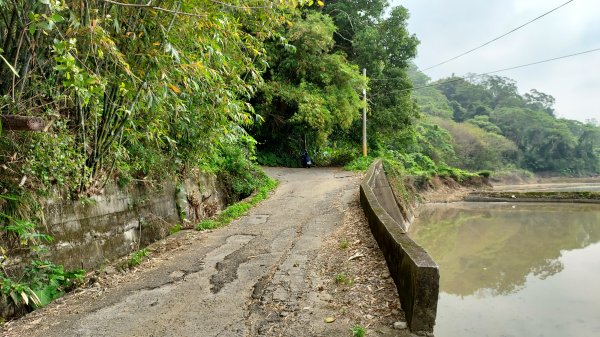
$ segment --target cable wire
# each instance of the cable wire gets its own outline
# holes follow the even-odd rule
[[[538,20],[559,9],[574,1],[575,0],[570,0],[537,17],[513,29],[508,32],[497,37],[474,48],[460,54],[449,59],[426,68],[421,71],[426,71],[447,63],[457,59],[461,57],[471,53],[492,43],[520,29]]]
[[[480,77],[501,72],[527,67],[540,64],[558,60],[600,51],[600,47],[595,49],[587,50],[585,51],[562,56],[556,57],[549,59],[538,61],[516,66],[501,69],[487,72],[479,74],[474,74],[466,76],[465,77],[470,78]],[[404,89],[396,90],[388,93],[393,93],[411,91],[423,89],[464,80],[464,77],[460,77],[450,80],[442,82],[434,83],[422,86]]]

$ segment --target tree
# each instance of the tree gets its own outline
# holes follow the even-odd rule
[[[442,92],[449,102],[453,112],[453,119],[458,122],[461,122],[474,117],[479,113],[485,113],[480,107],[490,106],[494,95],[481,85],[476,84],[464,79],[456,77],[452,77],[450,78],[442,79],[437,82],[441,84],[437,88]]]
[[[553,117],[555,112],[553,107],[555,102],[555,100],[553,96],[546,94],[535,89],[531,89],[529,93],[524,93],[524,99],[527,105],[531,108],[536,110],[540,110],[544,111]]]
[[[590,123],[583,123],[555,118],[553,105],[555,101],[552,96],[534,89],[522,96],[518,93],[516,82],[508,78],[497,76],[468,76],[464,78],[455,77],[439,80],[439,85],[419,90],[415,94],[420,110],[427,114],[454,120],[457,124],[441,119],[432,119],[434,124],[440,125],[449,130],[453,137],[454,151],[459,161],[453,163],[459,166],[473,169],[484,167],[501,167],[507,163],[514,163],[523,168],[537,172],[548,172],[569,175],[598,174],[598,127]],[[414,68],[411,73],[414,82],[421,86],[428,84],[429,78]],[[474,129],[470,126],[475,126],[482,130]]]
[[[329,137],[335,129],[346,130],[359,116],[359,110],[363,106],[358,93],[366,84],[357,66],[351,65],[342,53],[333,51],[335,26],[331,18],[318,12],[309,11],[295,17],[290,27],[280,34],[287,37],[287,42],[273,41],[269,47],[271,57],[269,61],[270,66],[266,75],[267,81],[255,98],[255,107],[263,121],[253,132],[259,144],[259,150],[287,155],[294,159],[308,142],[314,150],[327,145]]]
[[[453,119],[453,111],[447,98],[435,87],[425,87],[430,84],[430,78],[422,72],[417,69],[416,65],[412,64],[411,65],[408,72],[408,75],[413,84],[417,89],[412,91],[412,95],[416,102],[422,113],[432,116],[442,117],[449,119]]]
[[[500,135],[502,135],[502,130],[496,125],[491,122],[489,116],[487,115],[478,115],[473,118],[466,121],[466,122],[474,125],[488,132],[494,133]]]
[[[402,6],[393,7],[388,11],[389,4],[384,0],[363,0],[345,1],[333,0],[327,2],[323,11],[331,16],[339,29],[335,37],[335,49],[346,53],[350,61],[365,69],[372,80],[369,85],[370,115],[369,131],[371,144],[400,149],[404,141],[409,138],[418,115],[418,111],[410,94],[411,82],[406,72],[415,53],[419,40],[407,30],[408,11]]]
[[[574,151],[573,160],[576,164],[574,173],[584,175],[595,175],[600,173],[600,127],[591,123],[584,123],[573,120],[560,119],[559,121],[568,127],[577,140],[577,144]]]
[[[518,155],[517,148],[514,143],[503,136],[495,133],[488,132],[470,123],[457,123],[453,121],[433,117],[432,121],[448,131],[452,136],[452,142],[456,156],[455,160],[448,163],[458,167],[471,170],[493,170],[504,167],[516,162]]]
[[[574,159],[577,140],[566,125],[555,119],[544,112],[526,109],[510,108],[501,108],[492,113],[490,120],[500,128],[505,136],[514,141],[523,154],[522,166],[536,172],[561,172],[567,174],[575,172],[577,163]]]
[[[515,81],[509,78],[493,75],[491,76],[488,75],[480,77],[480,79],[477,83],[490,94],[491,101],[481,103],[487,103],[486,105],[493,109],[501,107],[514,107],[523,106],[523,98],[519,95],[517,86]]]

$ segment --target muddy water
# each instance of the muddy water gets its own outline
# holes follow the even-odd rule
[[[432,204],[423,210],[410,229],[410,236],[431,254],[440,267],[440,293],[435,333],[437,337],[472,336],[600,336],[600,205],[564,204],[457,203],[453,204]]]

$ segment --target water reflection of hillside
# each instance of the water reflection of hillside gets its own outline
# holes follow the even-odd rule
[[[441,291],[462,296],[472,295],[486,289],[485,293],[500,294],[512,293],[524,285],[527,275],[531,274],[543,279],[561,271],[563,267],[559,259],[562,250],[571,250],[585,247],[600,240],[600,205],[564,204],[518,204],[514,205],[504,204],[461,203],[446,205],[432,205],[423,210],[411,229],[411,237],[428,251],[440,266],[441,272]]]

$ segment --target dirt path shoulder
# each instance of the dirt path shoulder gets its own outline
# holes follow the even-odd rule
[[[366,336],[409,336],[408,330],[392,328],[402,326],[403,316],[396,291],[377,245],[373,239],[358,204],[358,175],[334,169],[275,169],[267,169],[270,175],[280,180],[281,184],[269,199],[261,203],[245,216],[226,227],[208,232],[184,231],[150,246],[151,258],[134,271],[120,272],[109,266],[92,279],[92,283],[19,320],[7,323],[0,332],[5,336],[242,336],[352,336],[352,328],[366,330]]]

